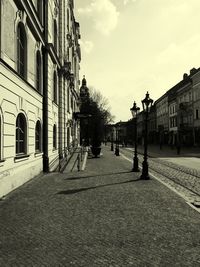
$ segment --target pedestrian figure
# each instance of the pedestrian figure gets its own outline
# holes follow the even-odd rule
[[[162,150],[162,142],[160,142],[160,150]]]

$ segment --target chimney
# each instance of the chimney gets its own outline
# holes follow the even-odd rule
[[[183,79],[186,79],[188,76],[188,74],[186,73],[183,74]]]
[[[192,75],[196,73],[197,69],[196,68],[192,68],[190,71],[190,75]]]

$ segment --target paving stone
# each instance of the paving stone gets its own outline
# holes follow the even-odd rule
[[[59,266],[104,267],[111,266],[115,267],[134,266],[138,267],[151,266],[200,266],[199,250],[200,246],[200,214],[188,206],[183,199],[154,179],[147,181],[138,180],[140,174],[131,172],[132,164],[121,157],[116,157],[107,147],[103,147],[103,155],[99,158],[89,158],[84,172],[61,173],[53,173],[32,180],[7,196],[0,204],[0,266]]]

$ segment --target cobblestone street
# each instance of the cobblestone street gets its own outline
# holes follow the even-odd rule
[[[92,267],[98,266],[102,267],[107,266],[119,267],[128,266],[188,266],[200,266],[200,258],[199,254],[200,244],[200,214],[187,205],[184,200],[160,183],[153,179],[146,181],[138,180],[140,174],[130,172],[132,165],[121,157],[116,157],[108,146],[103,148],[103,155],[99,158],[89,158],[85,171],[60,174],[61,173],[53,173],[34,179],[10,194],[0,202],[0,266],[79,266]]]

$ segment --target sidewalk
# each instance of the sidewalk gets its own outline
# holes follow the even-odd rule
[[[180,149],[180,153],[178,156],[176,147],[173,148],[173,150],[170,146],[164,145],[163,144],[162,149],[160,149],[159,145],[150,145],[152,144],[148,145],[148,154],[153,157],[158,157],[160,158],[165,157],[163,158],[170,157],[196,157],[200,158],[200,147],[183,147]],[[143,154],[144,150],[143,146],[139,145],[138,148],[138,152]]]
[[[190,267],[200,266],[200,214],[191,208],[178,196],[163,185],[153,179],[146,181],[138,180],[140,174],[130,172],[132,165],[121,157],[117,157],[110,150],[110,146],[103,147],[103,155],[99,158],[88,158],[86,171],[66,173],[54,173],[35,179],[8,195],[0,204],[0,266],[43,266],[108,267],[122,267],[131,266],[140,267],[171,266]]]

